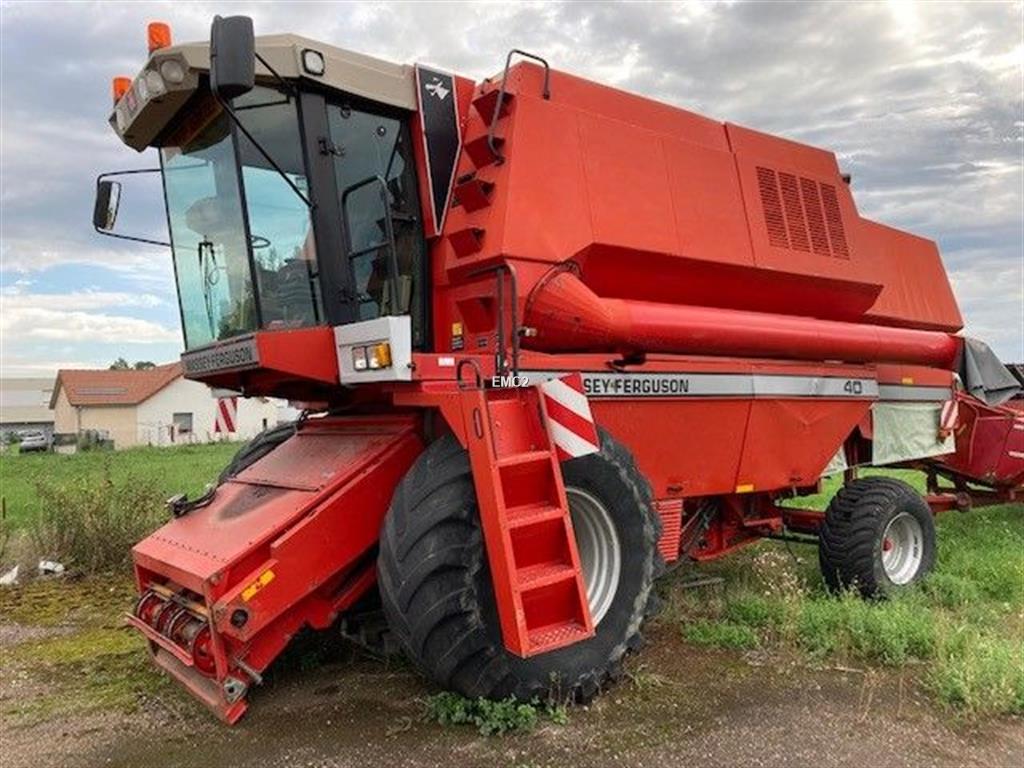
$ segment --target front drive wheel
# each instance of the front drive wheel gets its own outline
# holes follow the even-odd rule
[[[424,452],[397,487],[382,530],[378,570],[380,592],[388,623],[407,655],[436,683],[469,697],[503,698],[512,695],[525,701],[534,697],[588,700],[610,679],[618,675],[624,654],[640,646],[640,627],[650,602],[653,580],[663,567],[657,550],[658,524],[649,488],[626,449],[603,431],[600,452],[564,463],[562,469],[590,608],[597,629],[594,637],[571,646],[524,659],[506,651],[502,640],[468,456],[453,436],[442,437]]]
[[[819,563],[827,586],[834,591],[855,588],[865,597],[883,597],[891,595],[923,578],[933,568],[936,552],[936,534],[932,512],[922,497],[909,485],[893,478],[869,477],[856,480],[840,490],[829,505],[824,522],[819,531]]]

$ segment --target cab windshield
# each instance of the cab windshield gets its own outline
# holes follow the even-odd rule
[[[160,149],[166,200],[186,348],[194,348],[257,330],[304,327],[321,322],[322,305],[318,287],[316,247],[307,206],[245,137],[234,129],[228,117],[212,98],[207,97]],[[233,103],[238,117],[300,191],[308,192],[308,181],[302,153],[295,99],[273,88],[258,87]]]

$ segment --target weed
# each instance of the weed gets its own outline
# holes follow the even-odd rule
[[[625,672],[626,676],[637,690],[641,691],[662,689],[667,686],[671,686],[674,682],[668,677],[652,671],[645,664],[641,664],[634,670]]]
[[[750,594],[740,594],[726,604],[724,610],[725,617],[730,621],[758,629],[773,629],[780,628],[785,622],[787,613],[786,606],[779,601],[758,595]]]
[[[499,735],[511,732],[532,730],[543,718],[561,726],[569,720],[565,706],[542,703],[536,698],[528,702],[520,702],[514,697],[493,701],[481,698],[469,699],[453,692],[441,692],[429,698],[426,703],[426,718],[443,725],[473,724],[482,735]]]
[[[942,638],[935,662],[925,677],[925,683],[940,700],[958,712],[973,717],[1003,713],[1024,714],[1024,648],[1019,639],[1009,640],[987,636],[972,628],[960,627]]]
[[[838,599],[820,599],[807,601],[801,606],[796,629],[796,642],[814,656],[823,657],[832,654],[895,666],[903,664],[911,659],[926,659],[933,656],[936,640],[935,618],[930,610],[919,601],[909,599],[892,600],[885,604],[867,602],[852,594],[847,594]]]
[[[164,516],[162,494],[151,484],[142,483],[129,478],[115,483],[108,468],[98,477],[93,479],[77,478],[62,485],[40,484],[37,490],[40,503],[40,513],[29,528],[29,536],[38,555],[64,563],[66,567],[77,573],[95,573],[123,566],[129,561],[131,547],[147,533],[157,526]]]
[[[726,621],[716,623],[704,620],[699,620],[689,624],[685,625],[683,629],[684,636],[688,641],[700,645],[727,649],[744,650],[756,647],[759,643],[757,635],[751,628],[744,625]]]

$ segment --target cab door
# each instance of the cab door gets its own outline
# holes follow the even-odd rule
[[[326,104],[329,151],[333,161],[336,190],[344,234],[346,270],[350,276],[354,320],[361,321],[389,315],[410,315],[413,348],[423,349],[429,336],[426,325],[427,297],[426,244],[424,239],[408,113],[353,98],[349,99],[328,99]]]

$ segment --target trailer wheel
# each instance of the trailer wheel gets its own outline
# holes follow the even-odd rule
[[[512,695],[525,701],[534,697],[587,701],[620,672],[623,655],[641,645],[640,627],[652,598],[652,583],[663,567],[657,547],[659,525],[648,485],[624,447],[602,431],[600,452],[562,464],[592,615],[597,619],[595,636],[574,645],[525,659],[508,652],[503,645],[478,512],[468,455],[451,434],[430,445],[399,484],[383,526],[378,564],[379,587],[386,617],[405,653],[436,683],[469,697],[502,698]]]
[[[865,597],[883,597],[891,595],[923,578],[934,565],[936,550],[936,534],[932,512],[922,497],[909,485],[893,478],[868,477],[859,479],[842,488],[831,501],[819,533],[819,563],[827,586],[834,591],[855,588]]]

